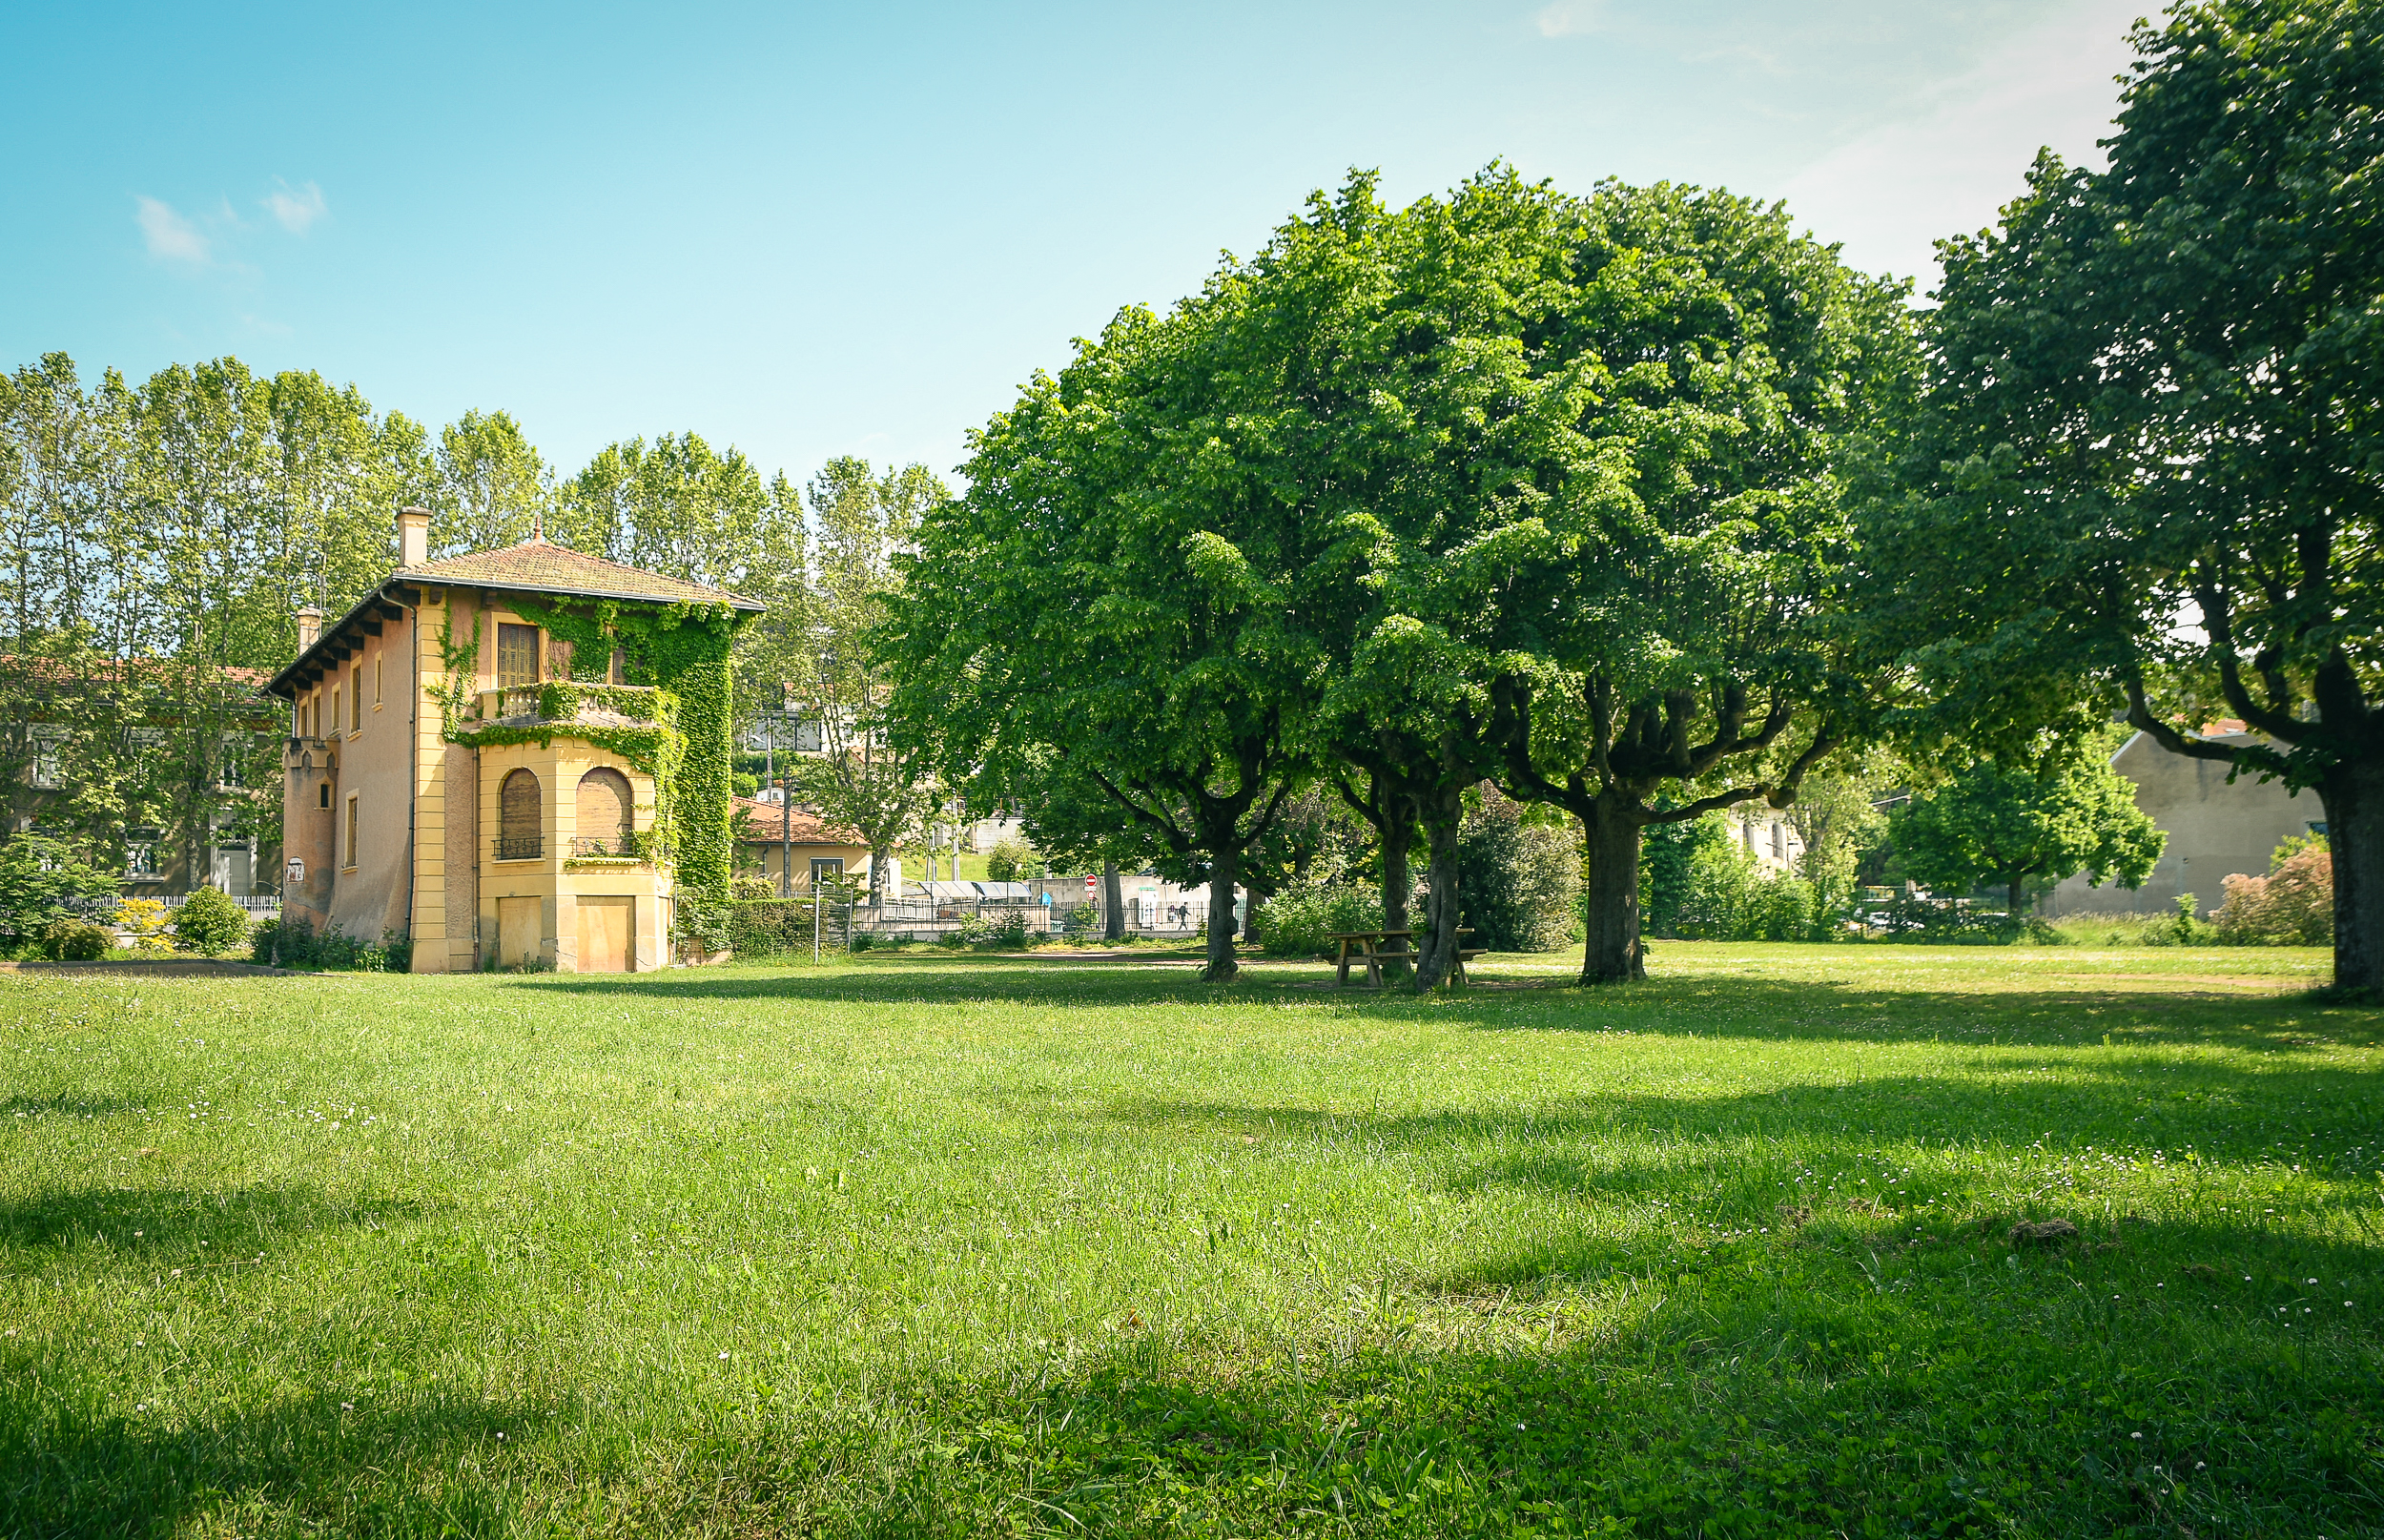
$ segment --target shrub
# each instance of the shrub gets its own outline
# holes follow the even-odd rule
[[[208,885],[191,893],[175,912],[171,926],[177,950],[194,951],[210,957],[221,955],[248,938],[252,927],[248,915],[221,891]]]
[[[1033,848],[1024,842],[1014,838],[1005,838],[997,842],[988,852],[987,861],[988,880],[1001,882],[1024,880],[1035,859]]]
[[[410,972],[411,937],[404,932],[385,931],[378,942],[368,942],[335,929],[317,934],[304,919],[286,917],[257,926],[250,936],[251,957],[256,963],[287,968],[365,972]]]
[[[53,922],[43,936],[42,947],[47,956],[59,961],[92,961],[103,958],[112,948],[113,941],[112,932],[86,919],[68,917]]]
[[[1521,806],[1486,788],[1481,811],[1468,815],[1459,834],[1458,889],[1462,924],[1475,931],[1468,944],[1502,952],[1543,952],[1562,946],[1573,935],[1573,905],[1579,888],[1580,863],[1577,843],[1569,828],[1525,824]]]
[[[972,947],[996,950],[1023,950],[1031,944],[1032,939],[1023,911],[1012,909],[1002,913],[999,919],[989,918],[982,913],[974,915],[941,936],[940,944],[952,948]]]
[[[750,873],[738,874],[731,879],[731,898],[738,901],[771,900],[779,897],[776,880],[768,876]]]
[[[2219,939],[2218,928],[2197,917],[2196,895],[2189,893],[2177,895],[2174,913],[2148,922],[2141,933],[2143,944],[2149,946],[2191,946],[2215,944]]]
[[[2333,890],[2331,852],[2324,839],[2289,841],[2277,850],[2267,876],[2230,874],[2224,879],[2225,903],[2215,917],[2219,938],[2228,944],[2331,946],[2333,939]]]
[[[67,845],[46,836],[24,832],[0,841],[0,951],[39,947],[51,923],[70,914],[69,901],[113,895],[118,887],[115,876],[80,861]]]
[[[1336,949],[1330,934],[1379,929],[1385,922],[1380,893],[1368,885],[1347,882],[1300,881],[1264,899],[1257,919],[1262,949],[1270,955],[1309,957],[1332,955]]]

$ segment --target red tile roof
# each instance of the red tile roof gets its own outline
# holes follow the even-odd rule
[[[764,607],[754,600],[715,588],[642,570],[535,538],[511,546],[448,558],[397,570],[394,580],[499,587],[672,603],[730,605],[739,608],[758,610]]]
[[[798,807],[791,810],[789,832],[794,844],[866,847],[866,841],[855,832],[828,826],[814,813]],[[749,844],[775,845],[781,842],[781,806],[752,798],[731,797],[731,819],[741,812],[750,815],[746,839]]]

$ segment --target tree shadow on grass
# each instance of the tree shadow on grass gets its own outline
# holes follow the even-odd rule
[[[277,1184],[222,1189],[146,1185],[121,1188],[82,1187],[40,1192],[0,1203],[0,1250],[105,1247],[112,1263],[144,1273],[170,1266],[237,1268],[261,1248],[269,1254],[291,1238],[330,1230],[414,1222],[424,1214],[418,1202],[396,1200],[335,1200],[307,1185]]]
[[[1809,1241],[1760,1242],[1796,1264],[1741,1265],[1750,1259],[1622,1259],[1597,1252],[1530,1256],[1424,1283],[1424,1293],[1479,1298],[1484,1330],[1445,1338],[1409,1311],[1436,1302],[1386,1292],[1352,1304],[1366,1317],[1340,1342],[1309,1343],[1223,1380],[1139,1344],[1113,1346],[1060,1381],[1007,1397],[979,1383],[946,1387],[962,1448],[950,1466],[911,1475],[922,1509],[998,1468],[1014,1486],[1030,1479],[1084,1531],[1157,1530],[1148,1494],[1170,1493],[1213,1528],[1241,1533],[1326,1527],[1355,1514],[1390,1530],[1531,1528],[1572,1531],[1751,1536],[2036,1533],[2367,1532],[2383,1519],[2384,1384],[2373,1340],[2334,1326],[2271,1324],[2293,1282],[2265,1268],[2250,1285],[2172,1266],[2157,1293],[2150,1279],[2117,1276],[2137,1252],[2165,1258],[2224,1248],[2226,1236],[2143,1234],[2121,1252],[2016,1253],[2000,1244],[1837,1256]],[[1564,1332],[1521,1284],[1604,1280],[1621,1272],[1629,1287],[1593,1292],[1599,1322]],[[2374,1261],[2352,1248],[2313,1246],[2294,1259],[2319,1272]]]
[[[2027,1044],[2072,1047],[2124,1032],[2127,1044],[2218,1042],[2287,1052],[2374,1042],[2384,1029],[2384,1011],[2320,1006],[2302,996],[2278,994],[2210,994],[2065,982],[2055,989],[1884,988],[1876,984],[1695,975],[1608,991],[1552,986],[1431,996],[1309,989],[1310,980],[1254,974],[1225,989],[1201,984],[1178,967],[1084,962],[1050,967],[1041,958],[933,958],[836,970],[687,970],[630,975],[529,975],[499,981],[500,989],[660,1003],[701,1000],[841,1003],[961,1003],[1059,1011],[1173,1003],[1198,1011],[1290,1004],[1381,1022],[1435,1022],[1479,1029],[1679,1035],[1770,1040]]]
[[[2374,1210],[2375,1172],[2384,1168],[2384,1099],[2372,1072],[2317,1064],[2245,1069],[2224,1063],[2156,1064],[2157,1076],[2123,1059],[2106,1069],[2071,1066],[2057,1079],[2015,1068],[1941,1076],[1872,1076],[1849,1082],[1692,1098],[1630,1089],[1515,1106],[1408,1111],[1188,1099],[1119,1099],[1081,1113],[1044,1108],[1041,1117],[1174,1136],[1187,1142],[1285,1141],[1374,1151],[1423,1161],[1443,1191],[1469,1195],[1509,1186],[1599,1202],[1691,1200],[1704,1214],[1750,1226],[1768,1222],[1776,1207],[1865,1200],[1907,1226],[1977,1202],[1983,1165],[2031,1159],[2049,1195],[2059,1194],[2089,1150],[2234,1181],[2278,1155],[2283,1135],[2308,1206]]]

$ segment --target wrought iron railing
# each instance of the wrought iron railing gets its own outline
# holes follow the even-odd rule
[[[574,858],[645,859],[647,854],[647,837],[642,833],[632,832],[626,835],[610,837],[580,835],[570,841],[569,855]]]
[[[501,861],[540,859],[544,852],[544,843],[542,834],[505,835],[500,834],[494,842],[494,859]]]

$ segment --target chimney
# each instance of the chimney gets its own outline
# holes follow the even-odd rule
[[[319,608],[309,606],[297,611],[298,653],[302,654],[319,639],[322,627],[323,612]]]
[[[427,558],[427,537],[430,515],[426,509],[417,506],[401,508],[398,515],[399,536],[399,565],[401,569],[410,569],[425,565]]]

